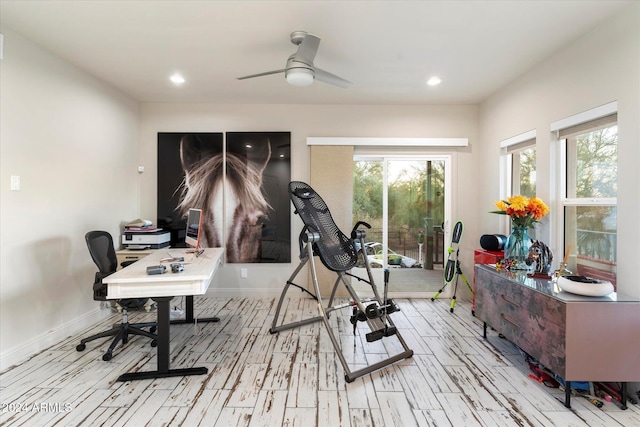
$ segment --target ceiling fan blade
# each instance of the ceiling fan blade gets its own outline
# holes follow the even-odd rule
[[[316,67],[314,68],[315,74],[315,79],[322,82],[334,85],[339,87],[346,88],[353,83],[333,74],[323,70]]]
[[[281,73],[285,72],[285,69],[279,69],[281,70],[276,70],[250,75],[245,76],[241,77],[238,77],[237,80],[241,80],[258,77],[275,74]]]
[[[318,49],[320,42],[320,38],[311,34],[306,34],[304,38],[300,44],[294,58],[298,61],[304,62],[310,65],[312,65]]]

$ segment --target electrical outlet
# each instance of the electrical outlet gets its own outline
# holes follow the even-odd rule
[[[248,276],[248,272],[246,268],[242,268],[241,271],[241,278],[247,278]]]

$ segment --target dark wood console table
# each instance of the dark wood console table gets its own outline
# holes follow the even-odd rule
[[[496,271],[495,266],[477,264],[475,268],[476,298],[476,316],[484,322],[483,334],[486,339],[487,324],[566,381],[565,406],[570,409],[571,381],[622,382],[622,406],[626,408],[626,382],[640,380],[640,300],[614,293],[604,297],[590,297],[561,292],[551,280],[530,278],[523,272]]]

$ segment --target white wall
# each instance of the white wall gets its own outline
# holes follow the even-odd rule
[[[145,166],[141,189],[141,215],[156,220],[157,144],[157,132],[168,132],[286,131],[290,131],[292,138],[291,156],[293,180],[309,181],[309,148],[306,144],[306,137],[332,136],[351,137],[467,137],[471,146],[455,150],[457,160],[453,193],[454,201],[454,217],[465,221],[465,241],[462,246],[462,260],[472,266],[473,250],[477,243],[474,214],[475,172],[474,150],[477,140],[477,106],[371,106],[317,105],[228,105],[206,104],[143,104],[141,110],[141,164]],[[209,290],[210,295],[278,295],[298,263],[297,237],[303,225],[298,217],[292,214],[292,264],[227,264],[222,267]],[[248,279],[240,279],[240,268],[248,268]],[[304,287],[305,274],[300,274],[295,280]]]
[[[541,63],[480,105],[480,139],[482,147],[477,160],[482,164],[495,166],[485,168],[482,185],[477,188],[480,202],[477,208],[480,232],[490,233],[499,228],[498,216],[486,213],[494,209],[493,202],[499,198],[499,142],[504,139],[537,128],[537,195],[551,204],[552,214],[559,215],[560,207],[554,202],[557,194],[554,178],[554,157],[550,127],[551,122],[618,100],[619,149],[618,154],[618,291],[640,298],[640,282],[637,278],[637,268],[640,258],[638,247],[640,240],[639,215],[640,205],[640,85],[640,3],[636,2],[624,11]],[[540,238],[555,245],[557,237],[548,217],[543,221]]]
[[[4,36],[4,59],[0,61],[0,261],[1,271],[0,294],[0,370],[88,326],[101,315],[99,303],[92,301],[93,276],[96,270],[86,248],[84,234],[91,229],[104,229],[118,236],[120,222],[138,217],[138,178],[137,173],[139,104],[6,28],[1,29]],[[11,175],[21,176],[21,191],[10,191]]]

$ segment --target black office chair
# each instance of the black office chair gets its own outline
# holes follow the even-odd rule
[[[113,358],[113,351],[121,340],[123,344],[127,344],[130,335],[138,335],[147,337],[152,339],[151,346],[155,347],[157,343],[157,337],[154,333],[157,327],[156,322],[129,324],[127,309],[144,305],[145,299],[129,299],[115,300],[122,309],[122,322],[114,324],[111,329],[82,339],[76,350],[81,351],[85,350],[86,343],[101,338],[111,336],[116,336],[107,351],[102,358],[105,362]],[[92,258],[99,270],[95,275],[93,287],[94,301],[107,301],[107,285],[101,281],[117,270],[117,259],[112,237],[107,231],[90,231],[84,236]],[[121,264],[124,267],[136,261],[129,261]],[[149,333],[141,328],[150,328]]]

